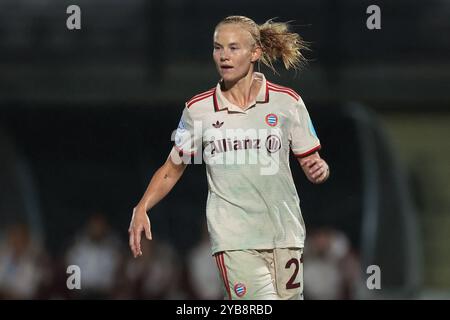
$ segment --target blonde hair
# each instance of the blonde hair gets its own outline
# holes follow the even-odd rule
[[[308,44],[296,33],[289,31],[289,23],[275,22],[271,19],[267,20],[264,24],[260,25],[256,24],[252,19],[244,16],[227,16],[216,26],[216,30],[220,25],[227,24],[241,24],[249,31],[256,44],[261,47],[262,53],[260,61],[271,69],[276,72],[273,63],[279,59],[282,61],[286,69],[293,69],[298,70],[305,65],[307,61],[302,52],[309,49]]]

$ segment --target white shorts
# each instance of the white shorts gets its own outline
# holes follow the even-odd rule
[[[303,261],[302,256],[303,252],[303,248],[277,248],[268,250],[247,250],[225,251],[217,253],[214,256],[220,273],[224,283],[225,295],[225,299],[236,300],[244,299],[257,300],[303,300]]]

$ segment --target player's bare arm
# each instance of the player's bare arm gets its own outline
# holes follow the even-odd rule
[[[166,162],[155,172],[142,198],[134,209],[129,229],[129,242],[130,248],[135,258],[142,255],[141,244],[141,234],[144,230],[147,240],[152,240],[150,221],[147,212],[167,195],[181,177],[187,165],[183,163],[177,164],[173,162],[170,155]]]
[[[325,182],[328,178],[330,174],[329,167],[325,160],[321,158],[318,152],[316,152],[308,156],[301,158],[297,158],[303,170],[309,181],[313,183],[318,184]]]

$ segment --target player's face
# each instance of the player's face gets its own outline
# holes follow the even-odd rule
[[[218,71],[221,77],[227,82],[236,82],[245,77],[248,73],[252,71],[253,62],[257,60],[259,56],[254,44],[251,34],[244,28],[238,24],[225,24],[220,26],[215,30],[214,37],[214,44],[213,57]]]

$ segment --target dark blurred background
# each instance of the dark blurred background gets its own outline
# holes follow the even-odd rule
[[[212,59],[212,36],[215,25],[227,15],[247,15],[260,24],[276,16],[278,21],[292,21],[293,29],[312,45],[307,68],[298,73],[280,71],[280,76],[262,68],[268,80],[296,89],[306,103],[323,146],[321,154],[330,163],[332,176],[326,184],[316,187],[307,182],[296,162],[291,164],[308,232],[305,256],[305,294],[308,299],[450,298],[450,255],[448,235],[450,228],[450,36],[450,1],[372,1],[350,0],[259,1],[119,0],[64,1],[0,0],[0,297],[26,299],[73,298],[220,299],[220,283],[209,255],[209,244],[205,229],[206,177],[204,165],[191,165],[173,191],[150,212],[154,241],[146,244],[144,258],[134,261],[127,249],[130,216],[155,170],[165,161],[172,145],[171,133],[177,126],[185,100],[216,85],[218,78]],[[82,290],[66,289],[66,267],[73,264],[80,265]],[[68,30],[66,8],[73,3],[81,7],[81,30]],[[366,25],[368,5],[378,5],[381,10],[381,30],[369,30]],[[381,272],[381,289],[369,290],[366,285],[369,265],[379,265]]]

